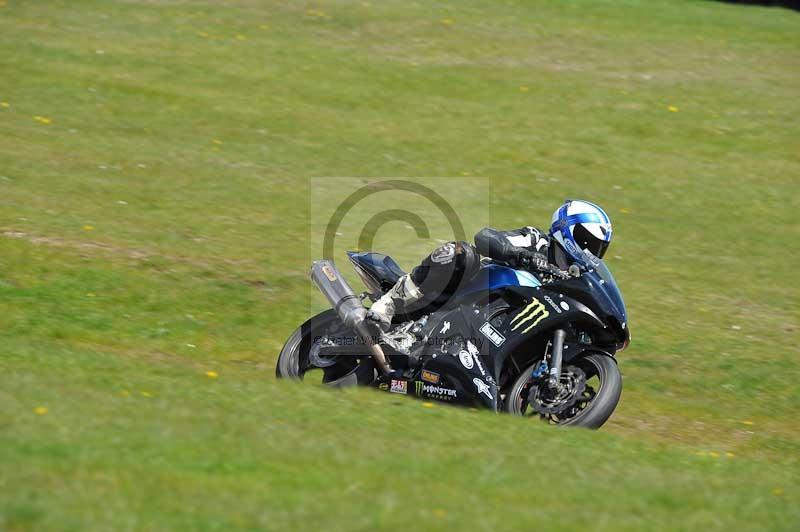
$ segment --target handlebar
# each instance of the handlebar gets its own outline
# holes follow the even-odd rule
[[[569,273],[562,270],[550,263],[542,254],[527,252],[520,253],[517,260],[518,264],[523,268],[530,271],[547,273],[560,279],[566,279],[571,276]]]
[[[561,279],[567,279],[571,277],[570,273],[566,272],[551,264],[548,269],[548,273],[552,274],[552,275]]]

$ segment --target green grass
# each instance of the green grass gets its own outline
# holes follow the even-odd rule
[[[0,530],[279,529],[460,529],[791,530],[800,527],[800,473],[798,256],[800,190],[800,15],[791,11],[698,1],[451,2],[186,2],[0,0],[0,228]],[[619,358],[626,385],[619,409],[602,431],[557,430],[490,413],[436,406],[363,390],[338,392],[274,380],[274,361],[285,339],[321,302],[309,297],[308,266],[313,256],[317,208],[308,179],[323,176],[456,176],[442,182],[456,205],[484,213],[496,227],[544,224],[564,197],[585,197],[607,207],[616,227],[609,262],[628,301],[634,343]],[[435,241],[404,242],[401,227],[379,231],[377,242],[409,268]],[[490,183],[488,196],[475,192],[481,177]],[[477,229],[481,216],[468,215],[468,229]]]

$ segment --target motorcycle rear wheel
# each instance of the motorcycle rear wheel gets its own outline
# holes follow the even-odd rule
[[[622,388],[622,377],[615,360],[606,354],[596,353],[589,353],[571,361],[566,365],[578,367],[585,375],[588,381],[599,381],[599,386],[596,390],[589,384],[573,406],[562,414],[554,415],[547,415],[536,412],[528,400],[531,387],[535,385],[532,375],[538,361],[523,371],[512,387],[505,399],[505,409],[510,414],[527,417],[537,417],[552,424],[570,426],[578,426],[593,429],[597,429],[605,423],[613,413],[620,399]],[[562,370],[562,377],[566,374]]]
[[[319,342],[329,339],[340,340],[355,337],[354,333],[345,327],[335,312],[331,309],[312,317],[294,331],[281,350],[276,367],[276,377],[281,378],[304,380],[314,374],[314,380],[326,385],[336,387],[370,384],[375,378],[375,365],[369,353],[365,351],[363,356],[341,356],[325,357],[319,356]]]

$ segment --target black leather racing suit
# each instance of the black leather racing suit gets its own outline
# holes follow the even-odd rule
[[[487,227],[478,232],[475,236],[476,248],[479,254],[500,261],[516,266],[538,265],[540,270],[545,270],[547,265],[551,263],[550,256],[551,239],[547,233],[537,228],[531,226],[509,231],[501,231]]]
[[[449,242],[436,249],[411,271],[410,277],[423,294],[423,303],[438,305],[443,304],[458,288],[460,283],[472,277],[480,267],[480,255],[504,262],[516,267],[529,267],[542,270],[556,261],[550,261],[551,240],[547,233],[534,227],[526,227],[509,231],[501,231],[486,227],[475,235],[475,246],[463,241]]]

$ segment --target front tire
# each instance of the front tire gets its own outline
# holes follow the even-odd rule
[[[593,429],[597,429],[605,423],[613,413],[620,399],[622,388],[622,377],[615,360],[610,356],[599,353],[589,353],[571,361],[568,365],[579,368],[585,374],[587,381],[596,379],[600,386],[595,390],[592,385],[587,385],[585,390],[574,406],[561,415],[544,415],[536,412],[528,400],[530,390],[535,384],[531,376],[538,362],[523,371],[506,396],[505,407],[506,411],[517,416],[537,417],[554,424],[568,426],[578,426]]]

